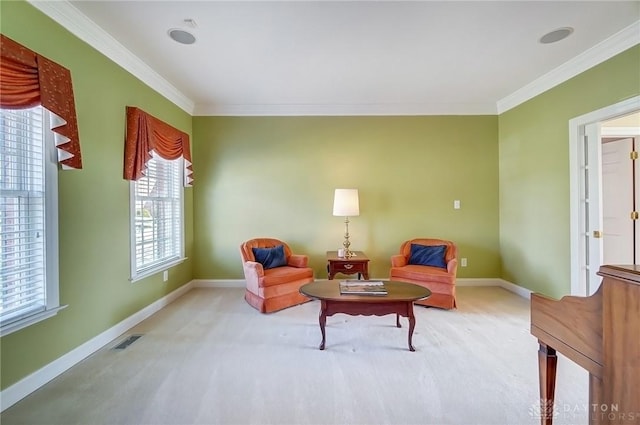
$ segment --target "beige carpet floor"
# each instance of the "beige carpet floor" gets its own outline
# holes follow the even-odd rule
[[[417,352],[407,351],[407,320],[403,318],[401,330],[395,327],[395,316],[374,317],[335,315],[327,319],[327,350],[317,350],[321,339],[318,323],[319,302],[315,301],[268,315],[261,315],[244,302],[241,288],[199,288],[191,291],[127,333],[1,414],[1,424],[230,424],[456,424],[538,424],[537,341],[529,333],[529,301],[498,287],[459,287],[458,310],[450,311],[419,307],[415,309],[417,323],[413,341]],[[557,405],[555,424],[587,424],[588,374],[568,360],[560,356],[556,395]],[[130,334],[145,335],[123,351],[111,348]]]

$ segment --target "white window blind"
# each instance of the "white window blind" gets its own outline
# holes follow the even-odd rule
[[[48,310],[58,307],[57,252],[57,210],[57,192],[57,167],[48,160],[53,147],[48,150],[46,142],[52,143],[50,132],[46,127],[44,108],[37,107],[32,109],[16,110],[0,109],[0,294],[0,319],[4,335],[10,326],[17,330],[16,323],[34,321],[30,318]]]
[[[132,280],[136,280],[157,272],[182,261],[184,256],[183,241],[183,174],[182,159],[166,160],[152,152],[152,158],[148,163],[148,168],[144,177],[132,183],[131,215],[132,219]]]

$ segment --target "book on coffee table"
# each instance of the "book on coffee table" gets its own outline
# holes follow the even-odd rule
[[[351,280],[340,281],[340,293],[343,295],[387,295],[387,291],[382,281]]]

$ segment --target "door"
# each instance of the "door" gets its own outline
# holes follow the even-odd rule
[[[634,152],[634,138],[602,138],[602,196],[603,250],[603,264],[636,264],[636,236],[634,215],[635,207],[635,188],[636,162],[631,153]]]
[[[584,177],[582,181],[582,207],[583,213],[582,236],[585,248],[584,259],[584,276],[580,290],[581,295],[592,295],[597,289],[601,280],[597,273],[603,262],[603,233],[602,204],[601,163],[602,146],[600,142],[600,122],[585,125],[584,144],[582,166]]]

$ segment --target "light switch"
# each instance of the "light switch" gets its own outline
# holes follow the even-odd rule
[[[460,209],[461,207],[460,200],[454,200],[454,209]]]

